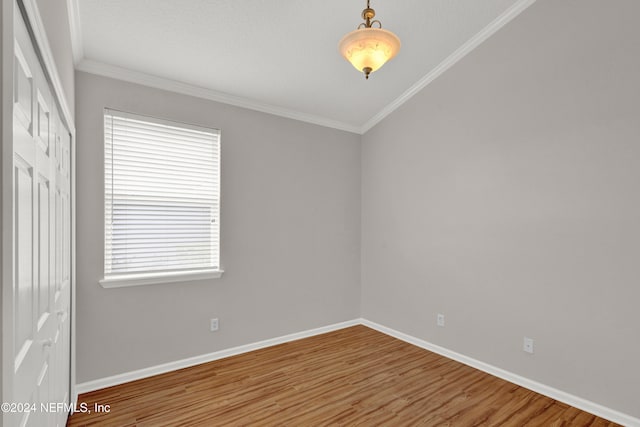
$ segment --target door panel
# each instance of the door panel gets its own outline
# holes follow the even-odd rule
[[[38,273],[38,302],[37,306],[38,322],[38,331],[41,329],[51,313],[50,277],[50,260],[49,256],[50,242],[50,208],[49,203],[50,199],[49,182],[46,178],[40,176],[38,187],[38,240],[39,244]]]
[[[49,141],[51,121],[50,115],[51,115],[48,103],[49,96],[48,91],[38,89],[37,94],[37,124],[38,122],[36,137],[38,144],[43,151],[48,155],[49,147]]]
[[[14,365],[17,370],[21,365],[34,340],[34,319],[35,315],[34,302],[35,291],[34,287],[33,266],[34,237],[32,232],[34,207],[32,191],[33,187],[33,168],[21,158],[17,157],[14,160],[15,200],[14,204],[15,212],[15,226],[18,237],[15,241],[15,283],[14,296],[15,300],[14,311],[15,348],[16,354]]]
[[[30,134],[32,130],[33,104],[33,83],[32,72],[22,51],[17,43],[15,43],[14,52],[14,114],[16,118]]]

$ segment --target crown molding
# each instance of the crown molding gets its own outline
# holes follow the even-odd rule
[[[84,59],[76,65],[76,70],[112,78],[151,87],[201,98],[291,119],[353,133],[360,134],[360,127],[346,123],[322,117],[283,108],[241,97],[165,78],[107,64],[92,60]]]
[[[67,6],[69,19],[73,57],[76,70],[152,87],[210,100],[278,116],[361,135],[361,127],[351,124],[319,116],[304,113],[217,91],[166,78],[140,72],[84,58],[83,40],[79,4],[79,0],[67,0]]]
[[[364,134],[423,89],[438,77],[468,54],[530,6],[537,0],[520,0],[516,3],[470,39],[406,91],[366,122],[360,129],[360,133]]]
[[[455,51],[401,95],[360,126],[284,108],[186,83],[124,68],[84,58],[80,17],[78,0],[67,0],[68,6],[74,59],[77,70],[151,87],[201,98],[291,119],[362,135],[368,131],[422,90],[433,81],[525,10],[537,0],[519,0],[512,6]]]
[[[67,9],[70,28],[71,42],[74,64],[76,65],[83,59],[84,55],[82,37],[82,33],[80,13],[78,0],[67,0]]]

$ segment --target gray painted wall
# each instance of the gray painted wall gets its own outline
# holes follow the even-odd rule
[[[79,383],[359,317],[360,278],[360,136],[244,109],[79,72],[76,74],[77,134],[77,236],[77,377]],[[221,261],[225,271],[222,279],[103,290],[98,283],[103,273],[103,112],[105,107],[222,129]],[[211,317],[220,318],[220,330],[214,334],[208,331]]]
[[[73,116],[75,109],[74,88],[74,66],[67,4],[67,0],[37,0],[37,4],[44,24],[47,36],[54,58],[66,100]]]
[[[640,1],[618,0],[614,5],[597,0],[539,1],[364,136],[362,159],[362,308],[363,317],[554,387],[638,417],[640,413],[640,309],[640,193],[637,186],[640,181],[640,59],[638,53]],[[521,350],[524,335],[535,339],[535,355],[528,355]],[[446,314],[446,328],[436,328],[436,313]]]

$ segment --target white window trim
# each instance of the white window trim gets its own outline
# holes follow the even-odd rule
[[[103,278],[97,281],[102,288],[115,288],[141,286],[160,284],[175,283],[221,278],[224,272],[222,265],[218,269],[174,271],[170,272],[159,272],[132,274],[120,274],[106,276],[103,271]],[[222,132],[218,129],[205,127],[148,116],[137,114],[129,113],[105,107],[105,111],[112,111],[124,116],[128,116],[135,119],[148,118],[158,123],[175,126],[175,124],[188,129],[201,130],[217,130],[219,138]],[[219,200],[221,199],[221,194],[218,194]]]
[[[99,280],[99,284],[104,288],[114,288],[138,286],[192,281],[210,279],[217,279],[222,277],[224,270],[203,270],[201,271],[173,272],[169,273],[139,274],[111,276]]]

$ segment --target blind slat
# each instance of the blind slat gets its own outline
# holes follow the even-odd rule
[[[195,265],[190,265],[185,268],[175,268],[167,269],[160,267],[156,266],[146,267],[128,268],[118,272],[118,274],[151,274],[156,273],[159,275],[167,273],[192,272],[214,270],[218,268],[218,266],[213,267],[204,265],[200,265],[194,264]]]
[[[194,129],[188,125],[180,124],[179,127],[163,125],[161,119],[154,119],[153,123],[148,122],[149,118],[139,119],[128,119],[122,116],[126,113],[112,111],[111,116],[107,118],[117,124],[125,123],[126,127],[134,130],[149,133],[158,133],[161,135],[184,135],[183,130],[188,129],[190,138],[197,138],[201,137],[210,138],[213,129],[208,129],[200,128],[200,130]],[[216,134],[214,138],[218,135]]]
[[[158,160],[167,160],[165,156],[170,156],[173,158],[179,159],[186,164],[190,163],[203,165],[207,164],[199,156],[213,157],[210,152],[193,151],[190,153],[186,153],[182,150],[166,149],[159,149],[158,147],[148,146],[137,144],[135,140],[131,140],[126,145],[114,144],[108,149],[115,152],[119,155],[128,155],[126,154],[143,156],[146,158]]]

